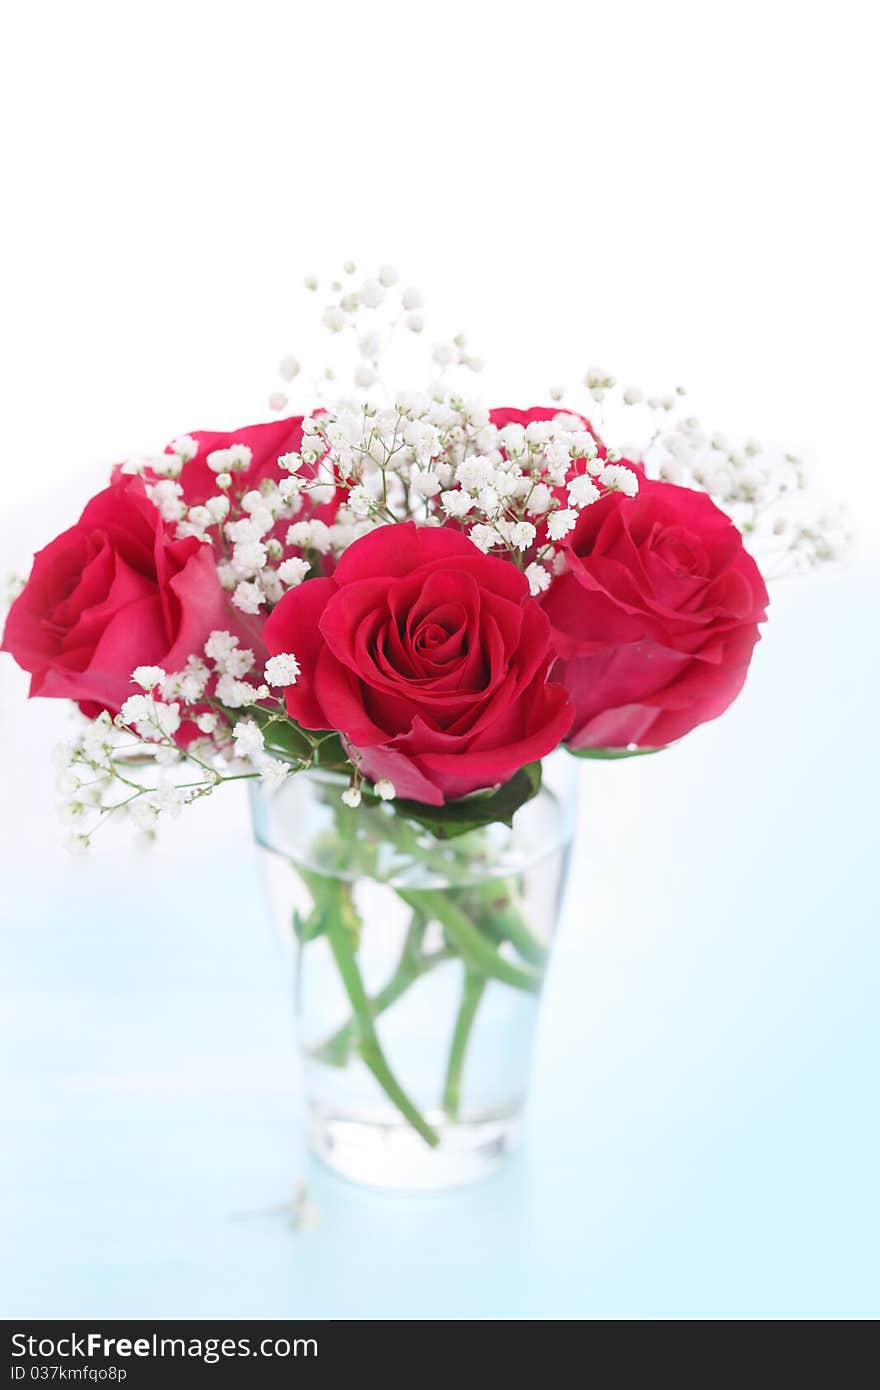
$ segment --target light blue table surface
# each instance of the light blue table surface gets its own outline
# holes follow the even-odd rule
[[[574,879],[543,1006],[527,1146],[507,1168],[482,1184],[437,1196],[396,1198],[355,1189],[324,1170],[304,1153],[287,975],[263,902],[259,865],[238,799],[188,846],[185,816],[155,858],[114,850],[89,864],[66,862],[44,848],[56,833],[50,806],[19,795],[29,723],[11,694],[3,716],[12,768],[4,836],[2,1021],[4,1245],[0,1312],[9,1317],[845,1318],[880,1314],[878,1262],[878,717],[880,713],[880,586],[862,570],[781,587],[745,696],[726,717],[660,757],[584,768],[582,817]],[[320,1213],[317,1229],[298,1233],[273,1211],[305,1175]]]

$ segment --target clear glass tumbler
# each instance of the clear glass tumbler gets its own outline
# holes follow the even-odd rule
[[[253,824],[265,857],[274,913],[295,944],[295,1012],[310,1118],[310,1146],[329,1166],[353,1181],[392,1190],[434,1190],[475,1180],[493,1169],[519,1141],[539,998],[564,888],[573,828],[573,798],[546,785],[514,815],[512,826],[495,824],[444,840],[396,814],[387,803],[349,808],[340,799],[347,782],[329,773],[300,773],[273,792],[254,787]]]

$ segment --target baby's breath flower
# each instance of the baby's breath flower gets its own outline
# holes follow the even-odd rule
[[[181,722],[180,707],[177,702],[167,703],[159,701],[154,701],[151,719],[159,735],[170,739],[178,731]]]
[[[264,597],[263,590],[258,582],[243,580],[236,585],[231,601],[243,612],[254,615],[259,613]]]
[[[192,798],[192,790],[178,787],[172,783],[162,781],[148,799],[155,807],[158,813],[165,813],[174,818],[179,815],[180,811]]]
[[[182,498],[181,485],[169,479],[165,479],[154,484],[148,485],[146,489],[147,494],[159,511],[163,519],[170,522],[182,520],[186,512],[186,508]]]
[[[430,498],[438,494],[441,490],[441,485],[435,474],[430,472],[417,472],[412,475],[411,486],[416,495],[425,498]]]
[[[343,791],[341,795],[341,799],[344,804],[350,808],[355,809],[360,806],[362,798],[361,790],[355,786],[350,786]]]
[[[73,768],[67,767],[60,771],[56,780],[56,786],[59,793],[66,796],[70,796],[79,789],[82,779],[79,773]]]
[[[179,698],[190,704],[197,702],[204,694],[210,675],[207,665],[195,656],[189,656],[185,669],[167,676],[162,683],[161,692],[164,699],[169,700]]]
[[[152,831],[155,827],[159,817],[158,807],[152,799],[147,797],[140,797],[126,806],[126,812],[131,822],[141,831]]]
[[[548,534],[552,540],[560,540],[573,529],[577,521],[577,512],[572,508],[556,510],[549,517],[547,523]]]
[[[469,538],[484,554],[501,544],[503,539],[495,528],[479,523],[471,527]]]
[[[583,507],[597,500],[601,494],[587,473],[576,477],[568,484],[568,500],[571,506],[578,507]]]
[[[510,531],[510,542],[518,551],[525,551],[533,544],[536,534],[536,528],[530,523],[522,521],[513,524]]]
[[[261,541],[244,541],[234,545],[232,562],[238,574],[246,578],[254,576],[265,566],[267,558],[267,548]],[[234,598],[234,602],[241,606],[237,598]],[[256,611],[255,608],[247,611]],[[257,608],[260,601],[258,597]]]
[[[458,489],[442,491],[441,500],[441,506],[448,517],[459,519],[466,515],[473,508],[473,500],[466,491]]]
[[[209,660],[220,663],[224,662],[239,645],[238,637],[225,630],[215,630],[210,633],[208,640],[205,644],[204,651]]]
[[[271,758],[265,758],[260,764],[260,779],[271,790],[276,790],[286,781],[292,770],[290,766],[279,760]]]
[[[604,466],[600,475],[600,481],[608,489],[618,491],[629,497],[634,497],[638,491],[638,477],[632,469],[624,465],[611,463]]]
[[[300,558],[293,557],[282,562],[279,566],[277,572],[279,580],[289,587],[294,587],[305,581],[310,569],[309,561]]]
[[[113,724],[110,716],[105,710],[96,719],[88,723],[81,736],[81,744],[82,752],[89,761],[100,761],[112,746],[113,738]]]
[[[377,373],[374,368],[367,364],[360,364],[356,369],[354,375],[354,381],[356,386],[366,389],[374,385],[378,378]]]
[[[291,653],[281,653],[269,658],[265,667],[265,677],[269,684],[278,687],[287,687],[295,684],[300,673],[300,666],[295,656]]]
[[[118,717],[121,724],[134,726],[149,719],[152,711],[152,702],[147,695],[134,695],[127,698],[121,706]]]
[[[362,284],[358,293],[359,298],[362,304],[369,308],[377,308],[381,303],[384,297],[384,292],[382,284],[376,280],[367,280]]]
[[[216,688],[217,699],[225,706],[232,709],[242,708],[256,702],[258,693],[255,687],[248,682],[238,679],[231,675],[224,673],[218,677]]]
[[[360,517],[367,517],[374,505],[374,500],[369,490],[361,484],[351,489],[348,499],[348,504],[353,513]]]
[[[259,726],[254,720],[246,719],[237,722],[233,727],[232,734],[235,754],[240,757],[245,758],[262,751],[264,747],[264,738]]]
[[[530,593],[535,596],[547,590],[551,582],[551,575],[543,565],[533,562],[527,566],[524,573],[529,583]]]
[[[527,499],[526,508],[528,515],[543,516],[550,508],[553,502],[553,494],[549,486],[543,483],[539,483],[534,485]]]
[[[179,456],[184,462],[188,462],[197,456],[199,448],[198,442],[188,435],[184,435],[171,442],[170,451]]]
[[[305,480],[294,475],[282,479],[278,486],[278,493],[282,503],[289,504],[297,501],[306,485]]]
[[[166,680],[166,671],[158,665],[143,665],[135,668],[132,672],[131,678],[133,682],[141,686],[144,691],[150,691]]]

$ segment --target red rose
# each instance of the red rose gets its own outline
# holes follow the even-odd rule
[[[583,426],[593,437],[599,447],[599,456],[604,457],[605,449],[586,417],[571,411],[561,404],[549,407],[532,407],[525,410],[513,407],[500,407],[490,410],[490,420],[499,430],[510,424],[522,425],[525,429],[530,423],[553,421],[560,415],[566,415],[580,420]]]
[[[199,654],[212,629],[241,630],[240,618],[230,609],[218,581],[212,547],[191,537],[178,541],[148,497],[141,478],[118,474],[109,487],[90,500],[77,523],[36,555],[30,579],[9,612],[2,645],[31,676],[30,696],[73,698],[90,718],[105,710],[115,714],[132,691],[131,671],[141,664],[159,664],[170,673],[183,668],[189,655]]]
[[[390,779],[398,795],[434,805],[508,780],[518,768],[554,749],[569,728],[571,710],[564,688],[548,682],[550,627],[521,573],[509,562],[482,554],[465,536],[449,530],[402,523],[381,527],[353,543],[343,554],[331,579],[312,579],[287,593],[267,620],[263,635],[271,653],[294,652],[303,668],[298,683],[287,691],[287,711],[307,729],[336,729],[346,738],[367,777]]]
[[[570,572],[556,578],[543,600],[560,659],[552,674],[570,690],[576,714],[568,741],[575,748],[640,746],[657,748],[681,737],[696,726],[721,714],[741,690],[769,597],[757,566],[743,547],[740,532],[704,493],[643,478],[635,500],[612,493],[587,507],[563,545]]]
[[[251,451],[251,459],[245,468],[232,470],[231,494],[236,496],[259,487],[264,480],[279,482],[285,475],[278,465],[278,458],[289,452],[299,452],[303,439],[302,416],[294,416],[274,421],[247,426],[231,432],[201,431],[193,432],[189,435],[198,445],[198,454],[184,465],[178,478],[186,505],[201,505],[210,497],[218,495],[217,475],[222,469],[214,469],[208,462],[209,455],[229,449],[233,445],[243,445]]]
[[[525,410],[514,407],[500,407],[490,410],[490,422],[500,429],[509,424],[517,424],[526,427],[529,423],[549,421],[562,411],[562,406],[554,407],[532,407]]]
[[[182,488],[183,499],[187,506],[202,505],[209,498],[218,495],[218,468],[209,464],[208,459],[237,445],[250,449],[251,457],[246,467],[232,469],[232,481],[226,494],[234,505],[246,492],[259,489],[265,480],[276,484],[288,475],[278,466],[278,458],[286,454],[300,451],[303,439],[303,416],[292,416],[280,420],[248,426],[229,432],[195,431],[188,435],[198,446],[198,453],[183,466],[177,480]],[[347,500],[348,492],[337,487],[330,499],[319,502],[307,491],[303,495],[296,520],[318,520],[329,526],[333,524],[340,504]],[[302,465],[297,471],[300,477],[330,483],[332,478],[315,463]],[[276,539],[284,544],[290,520],[281,520],[265,539]],[[324,573],[332,572],[334,560],[330,553],[320,558]],[[287,554],[302,554],[287,547]],[[223,462],[215,457],[214,464]],[[221,553],[219,541],[215,547]]]

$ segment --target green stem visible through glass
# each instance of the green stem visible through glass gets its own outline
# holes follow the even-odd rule
[[[382,1050],[375,1028],[370,1001],[365,990],[356,959],[356,935],[340,913],[328,914],[326,934],[355,1017],[360,1054],[364,1062],[382,1088],[400,1112],[431,1147],[435,1147],[441,1142],[438,1133],[426,1120],[396,1079],[389,1066]],[[340,884],[340,889],[345,888],[350,893],[347,885]]]
[[[456,1021],[449,1058],[443,1097],[443,1108],[449,1118],[458,1119],[461,1097],[462,1074],[468,1044],[477,1010],[487,984],[486,977],[474,973],[466,968],[461,1002]]]
[[[419,977],[428,973],[441,964],[455,958],[454,952],[445,947],[427,954],[421,954],[421,947],[427,925],[426,921],[415,913],[398,964],[387,982],[369,1001],[371,1014],[374,1019],[391,1007]],[[346,1065],[357,1042],[357,1021],[352,1017],[333,1034],[310,1050],[310,1057],[331,1066],[341,1067]]]
[[[501,956],[492,941],[481,932],[457,906],[447,892],[440,890],[420,890],[416,892],[398,889],[398,895],[411,907],[440,922],[449,938],[467,965],[476,973],[492,977],[510,985],[536,994],[540,988],[542,975],[533,966],[516,964]]]
[[[458,886],[395,888],[398,898],[410,908],[412,916],[397,964],[383,986],[373,996],[367,993],[357,960],[361,922],[353,897],[352,868],[370,878],[377,850],[371,838],[353,834],[356,822],[337,814],[339,868],[349,871],[345,877],[296,866],[313,899],[308,915],[295,914],[294,923],[302,950],[314,937],[326,936],[352,1011],[348,1020],[308,1051],[312,1060],[334,1067],[345,1067],[355,1055],[361,1059],[394,1106],[431,1147],[438,1145],[441,1137],[397,1079],[381,1046],[375,1023],[418,979],[451,959],[463,962],[462,994],[451,1039],[441,1104],[446,1116],[454,1122],[460,1117],[465,1062],[475,1021],[484,992],[492,981],[531,995],[540,991],[548,949],[530,930],[518,907],[519,887],[515,880],[498,877],[476,878],[484,850],[480,842],[433,848],[417,838],[405,821],[379,827],[383,838],[391,832],[400,853],[418,860],[431,875],[450,871],[450,853],[473,872]],[[428,952],[423,949],[428,928],[432,921],[441,928],[446,943]]]

